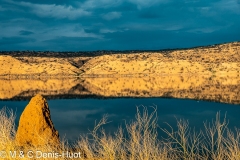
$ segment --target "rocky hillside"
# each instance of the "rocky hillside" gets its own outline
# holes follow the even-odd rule
[[[222,75],[240,75],[240,42],[234,42],[225,44],[181,50],[174,50],[154,52],[149,52],[127,53],[122,53],[89,57],[85,56],[65,57],[66,58],[58,57],[43,57],[38,55],[34,57],[17,55],[19,56],[0,55],[0,68],[1,66],[0,75],[1,77],[20,78],[25,77],[29,78],[44,77],[74,76],[87,77],[99,77],[112,76],[116,77],[129,76],[140,76],[153,75],[155,76],[160,75],[187,74]]]
[[[223,75],[229,74],[240,75],[240,42],[234,42],[236,43],[231,43],[219,45],[208,47],[201,47],[192,49],[171,51],[162,53],[163,52],[155,53],[146,52],[135,54],[125,54],[107,55],[103,56],[95,57],[91,59],[84,65],[80,68],[83,72],[82,74],[86,76],[100,76],[109,75],[113,76],[120,75],[126,76],[135,75],[148,75],[154,74],[154,76],[158,75],[181,74],[206,74],[210,75],[214,74]]]
[[[74,76],[78,75],[79,71],[79,67],[81,67],[85,62],[89,58],[83,57],[69,58],[37,57],[15,57],[3,55],[1,56],[0,57],[0,64],[1,68],[0,72],[0,76],[9,76],[12,78],[19,78],[30,77],[34,78],[39,77],[47,77],[52,76],[56,77],[61,76]]]

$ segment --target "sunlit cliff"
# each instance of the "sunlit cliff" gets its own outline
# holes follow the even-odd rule
[[[194,75],[192,74],[212,75],[240,75],[240,42],[232,42],[234,43],[229,43],[204,47],[199,47],[190,49],[178,50],[171,50],[155,52],[153,53],[149,51],[134,53],[125,53],[111,54],[89,57],[67,57],[63,58],[55,57],[34,57],[34,55],[30,57],[25,57],[17,56],[17,57],[6,55],[0,55],[0,76],[15,78],[29,77],[33,78],[40,77],[59,77],[68,76],[75,77],[73,76],[84,77],[120,77],[129,76],[133,77],[150,75],[148,76],[164,75],[183,74]]]

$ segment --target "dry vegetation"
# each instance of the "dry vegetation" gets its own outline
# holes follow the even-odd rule
[[[208,123],[209,122],[204,123],[205,129],[198,132],[193,129],[189,128],[189,122],[181,119],[177,121],[177,129],[175,132],[169,125],[169,129],[163,127],[162,129],[166,134],[169,137],[165,139],[158,139],[157,113],[154,107],[152,112],[148,112],[147,108],[143,107],[141,108],[137,108],[137,113],[134,121],[125,125],[126,130],[119,128],[114,135],[109,135],[102,129],[102,125],[107,123],[107,117],[105,117],[96,125],[94,130],[88,135],[81,135],[79,139],[74,146],[68,146],[66,142],[62,142],[60,146],[54,148],[48,145],[39,147],[19,147],[14,140],[15,135],[14,120],[14,113],[3,108],[0,112],[0,151],[7,151],[14,150],[18,151],[22,150],[26,151],[30,150],[34,151],[38,150],[50,152],[60,152],[66,150],[77,152],[81,152],[81,159],[92,160],[166,160],[181,159],[190,160],[195,159],[204,160],[208,159],[217,160],[236,160],[240,158],[240,140],[239,142],[240,134],[238,129],[232,131],[227,128],[228,124],[226,119],[220,120],[219,112],[216,116],[216,120]],[[18,159],[27,159],[27,157]]]
[[[81,56],[83,57],[67,57],[63,58],[59,57],[12,57],[8,55],[0,55],[0,76],[15,77],[19,78],[26,77],[31,78],[51,76],[50,77],[68,76],[93,77],[112,76],[116,77],[129,76],[144,76],[148,75],[151,76],[162,75],[185,74],[224,75],[240,75],[240,42],[232,42],[234,43],[229,43],[207,47],[203,47],[181,50],[176,50],[153,52],[124,53],[103,55],[91,57]]]
[[[84,63],[88,58],[84,57],[70,58],[62,58],[40,57],[13,57],[5,55],[1,55],[0,58],[0,65],[1,69],[0,72],[0,76],[14,78],[29,78],[27,79],[42,77],[53,77],[74,76],[78,75],[79,69]]]
[[[240,45],[239,41],[234,43],[231,43],[213,46],[211,47],[202,47],[191,49],[170,51],[168,52],[161,52],[157,53],[145,52],[134,54],[124,54],[106,55],[92,58],[81,68],[83,72],[83,76],[94,76],[99,77],[108,75],[109,76],[143,76],[148,75],[153,76],[164,75],[183,74],[187,74],[191,75],[193,74],[216,75],[240,75],[239,71],[240,69]]]

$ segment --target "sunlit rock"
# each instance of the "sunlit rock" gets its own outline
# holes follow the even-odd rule
[[[59,142],[59,136],[58,132],[54,127],[53,123],[51,120],[50,112],[46,99],[41,96],[39,94],[34,97],[31,100],[24,110],[20,118],[19,124],[16,136],[16,140],[20,146],[31,145],[31,146],[52,145],[57,145]]]

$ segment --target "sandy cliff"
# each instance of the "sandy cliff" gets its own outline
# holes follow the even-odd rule
[[[0,64],[1,68],[0,72],[0,76],[7,75],[13,78],[20,77],[38,77],[55,76],[55,77],[60,76],[75,76],[79,72],[79,68],[82,64],[81,63],[82,59],[87,59],[79,57],[75,58],[64,58],[32,57],[15,57],[3,55],[1,55],[0,58]]]
[[[188,74],[206,74],[210,75],[214,74],[223,75],[229,74],[240,75],[240,45],[239,41],[234,43],[231,43],[213,46],[208,48],[204,47],[197,48],[193,49],[179,50],[165,52],[153,53],[147,52],[135,54],[127,54],[107,55],[93,58],[86,63],[81,69],[83,70],[83,75],[87,76],[90,75],[100,76],[103,75],[113,75],[111,76],[123,75],[127,76],[132,75],[151,75]]]
[[[19,78],[19,77],[23,77],[66,76],[94,77],[111,76],[119,77],[124,76],[164,75],[181,74],[228,75],[240,75],[240,42],[234,42],[225,44],[181,50],[167,51],[162,51],[158,53],[147,52],[130,54],[115,54],[91,57],[54,58],[46,57],[13,57],[4,55],[0,56],[0,76]]]

